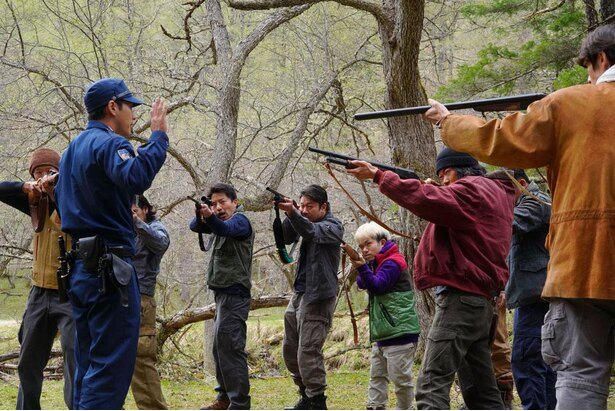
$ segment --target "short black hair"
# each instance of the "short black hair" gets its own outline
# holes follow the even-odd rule
[[[588,35],[582,43],[577,60],[578,64],[586,68],[590,62],[593,66],[597,61],[598,56],[600,52],[604,52],[611,65],[615,64],[615,24],[609,24],[598,27]]]
[[[307,197],[321,205],[326,203],[328,206],[328,196],[326,190],[321,186],[313,184],[304,188],[300,193],[300,197]]]
[[[147,199],[144,195],[136,195],[133,199],[132,204],[142,209],[147,209],[146,218],[146,222],[152,222],[156,217],[156,211],[152,205]]]
[[[232,185],[225,183],[216,183],[209,189],[207,197],[211,199],[211,196],[215,193],[222,193],[226,195],[231,201],[237,200],[237,194],[236,190]]]
[[[104,118],[106,114],[105,115],[105,110],[107,106],[108,103],[100,107],[89,113],[88,114],[88,120],[93,121],[100,120]],[[124,101],[120,100],[115,100],[121,110],[122,106],[123,108]]]
[[[467,167],[452,167],[456,172],[458,180],[459,179],[469,176],[483,176],[486,174],[486,170],[483,166],[479,165],[475,166]]]
[[[526,182],[530,183],[531,181],[527,174],[526,173],[523,169],[515,169],[511,171],[513,171],[513,175],[516,180],[524,179]]]

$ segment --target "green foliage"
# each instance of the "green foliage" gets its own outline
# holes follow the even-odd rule
[[[574,66],[574,67],[562,70],[554,81],[553,85],[556,90],[564,88],[574,85],[581,84],[587,82],[588,75],[586,69],[580,66]]]
[[[586,29],[586,20],[584,10],[574,2],[567,2],[556,7],[553,1],[530,2],[519,0],[499,0],[490,2],[474,1],[462,7],[462,13],[465,17],[488,26],[489,42],[477,52],[476,58],[473,62],[460,65],[454,78],[438,90],[437,97],[443,100],[455,100],[483,93],[501,95],[516,92],[547,91],[575,84],[584,83],[586,78],[576,66],[574,61]]]

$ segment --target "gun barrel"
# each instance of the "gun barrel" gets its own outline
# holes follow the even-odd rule
[[[195,206],[199,207],[201,204],[201,202],[195,198],[190,196],[186,196],[186,199],[191,201],[193,202]]]
[[[520,95],[458,102],[444,104],[447,109],[451,110],[472,109],[483,112],[492,111],[513,111],[524,110],[533,102],[544,98],[547,94],[537,93]],[[432,106],[422,106],[394,109],[363,113],[359,113],[354,116],[354,120],[367,120],[418,114],[424,113]]]
[[[344,166],[347,168],[351,168],[355,167],[347,162],[355,160],[365,161],[382,170],[391,171],[399,175],[403,179],[419,179],[418,175],[413,170],[397,167],[368,160],[364,160],[331,151],[323,150],[313,147],[308,147],[309,151],[327,156],[325,161]]]

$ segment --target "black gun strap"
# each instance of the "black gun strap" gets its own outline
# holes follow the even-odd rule
[[[201,251],[205,252],[207,251],[204,244],[203,233],[199,232],[198,234],[198,238],[199,246],[201,250]]]
[[[280,259],[283,264],[289,264],[293,262],[291,255],[287,252],[284,238],[284,234],[280,214],[279,208],[274,204],[274,208],[276,215],[273,224],[273,230],[276,247]]]

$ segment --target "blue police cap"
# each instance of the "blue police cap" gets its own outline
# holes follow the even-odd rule
[[[115,78],[103,78],[90,85],[85,94],[84,101],[88,114],[105,105],[110,101],[115,100],[120,100],[130,102],[135,106],[143,104],[143,100],[134,97],[126,85],[123,80]]]

